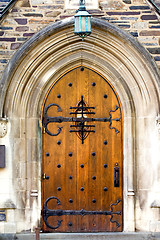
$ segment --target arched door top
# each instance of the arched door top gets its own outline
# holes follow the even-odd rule
[[[11,60],[7,67],[1,80],[1,87],[2,85],[0,102],[1,104],[0,115],[4,116],[8,114],[8,112],[15,112],[19,107],[17,104],[17,99],[23,102],[23,115],[28,114],[34,114],[28,111],[26,103],[36,97],[35,90],[29,87],[30,85],[41,91],[48,87],[50,79],[61,75],[64,70],[83,62],[86,65],[93,67],[107,76],[120,95],[124,92],[122,97],[132,103],[129,107],[133,108],[133,101],[135,105],[137,103],[136,99],[139,99],[146,104],[155,101],[158,105],[154,107],[157,109],[159,104],[159,74],[155,63],[147,51],[129,34],[115,26],[103,20],[92,18],[92,34],[83,43],[73,32],[73,18],[70,18],[50,25],[34,35],[25,43],[18,50]],[[36,99],[36,104],[38,104],[41,97],[39,93]],[[7,94],[15,88],[16,93],[12,95]],[[31,99],[27,99],[29,95]],[[121,87],[119,92],[120,85]]]

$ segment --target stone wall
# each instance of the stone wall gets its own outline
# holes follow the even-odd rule
[[[62,19],[75,15],[75,10],[64,9],[65,4],[64,0],[18,0],[13,8],[7,16],[2,20],[0,27],[0,77],[1,77],[5,67],[13,55],[22,44],[34,34],[46,26]],[[100,18],[113,24],[114,24],[128,32],[138,40],[149,52],[151,54],[160,68],[160,25],[159,16],[153,11],[154,9],[144,0],[99,0],[99,7],[100,8],[88,11],[95,17]],[[0,4],[2,7],[8,0],[3,0]]]
[[[124,231],[160,231],[159,210],[160,183],[159,144],[160,136],[158,132],[159,126],[159,104],[160,100],[159,87],[159,77],[156,66],[150,57],[136,39],[151,53],[159,65],[159,56],[160,28],[157,15],[151,10],[146,2],[141,0],[107,1],[99,1],[99,9],[89,10],[92,15],[105,21],[92,19],[93,33],[83,42],[73,34],[73,20],[67,17],[75,15],[75,10],[64,9],[64,1],[18,0],[11,12],[1,21],[0,32],[1,76],[8,62],[10,62],[1,80],[0,87],[4,86],[3,90],[0,95],[0,99],[4,100],[0,107],[1,115],[9,119],[0,119],[4,124],[6,120],[7,130],[4,136],[0,136],[0,144],[6,145],[6,168],[0,170],[0,209],[6,211],[6,221],[0,222],[0,232],[7,233],[26,231],[32,231],[40,224],[41,210],[41,179],[40,132],[39,121],[41,117],[41,110],[44,97],[49,87],[59,76],[72,67],[82,63],[98,71],[109,80],[116,90],[121,100],[124,117]],[[22,49],[18,48],[25,42]],[[50,25],[55,22],[54,27]],[[131,35],[126,34],[128,31]]]

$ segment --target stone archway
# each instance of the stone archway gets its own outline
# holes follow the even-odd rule
[[[151,168],[153,160],[151,153],[155,147],[151,141],[151,136],[158,140],[155,123],[155,119],[159,112],[160,105],[158,71],[154,62],[146,51],[133,37],[116,27],[99,19],[92,19],[92,33],[83,43],[73,32],[73,19],[69,18],[49,26],[36,34],[19,49],[10,62],[5,72],[1,81],[2,88],[1,93],[1,117],[7,117],[9,122],[9,129],[6,139],[9,149],[9,155],[7,161],[11,161],[12,176],[13,182],[12,198],[16,203],[16,213],[19,217],[18,227],[18,231],[25,230],[37,226],[40,219],[40,212],[41,208],[40,199],[40,150],[39,137],[40,131],[38,124],[40,119],[42,102],[48,88],[62,73],[75,66],[81,64],[95,69],[108,79],[119,95],[124,113],[124,223],[124,231],[134,231],[136,225],[145,218],[145,207],[149,207],[149,203],[140,210],[139,206],[143,201],[139,193],[144,191],[143,185],[148,175],[140,166],[144,166],[144,159],[148,158],[147,162]],[[135,219],[135,190],[138,197],[136,201],[137,209],[141,211],[141,219]],[[136,180],[136,176],[141,176],[141,183]],[[150,182],[147,182],[148,188],[151,189]],[[150,148],[146,147],[150,144]],[[18,189],[16,186],[18,181]],[[25,208],[25,212],[21,210]]]

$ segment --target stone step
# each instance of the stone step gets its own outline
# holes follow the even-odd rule
[[[152,233],[146,232],[148,233],[140,232],[142,233],[137,232],[133,233],[125,233],[121,232],[123,233],[40,233],[39,239],[36,239],[36,235],[35,233],[13,234],[0,234],[0,240],[53,240],[51,239],[56,240],[160,240],[160,233]]]

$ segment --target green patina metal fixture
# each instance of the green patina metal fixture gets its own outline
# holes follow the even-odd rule
[[[87,12],[84,2],[84,0],[80,0],[80,6],[78,10],[77,11],[76,15],[74,16],[75,20],[74,29],[74,33],[78,35],[82,38],[83,41],[85,37],[91,34],[91,15]]]

